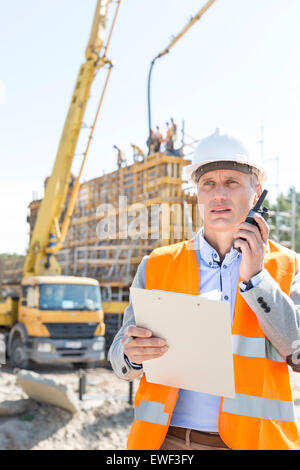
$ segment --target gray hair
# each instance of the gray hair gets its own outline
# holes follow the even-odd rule
[[[256,169],[252,168],[252,174],[251,172],[250,178],[251,186],[255,189],[260,180],[258,172]]]

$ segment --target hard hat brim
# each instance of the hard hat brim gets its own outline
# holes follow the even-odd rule
[[[188,179],[188,182],[194,185],[195,186],[197,186],[197,183],[193,177],[196,170],[202,166],[215,161],[219,163],[220,163],[220,160],[208,160],[200,163],[192,164],[185,167],[184,170]],[[232,161],[234,162],[244,165],[250,166],[257,170],[260,184],[264,184],[267,179],[267,175],[266,172],[263,167],[259,165],[255,162],[249,161],[245,162],[245,160],[236,160]],[[224,160],[224,162],[228,162],[228,160]],[[232,168],[233,170],[236,168]],[[218,168],[221,169],[223,168]]]

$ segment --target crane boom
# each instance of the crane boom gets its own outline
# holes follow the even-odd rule
[[[87,60],[81,65],[65,122],[52,172],[45,189],[45,193],[37,217],[24,267],[24,276],[35,275],[51,275],[60,274],[61,270],[54,256],[46,253],[47,248],[53,246],[59,234],[59,220],[64,207],[68,191],[72,164],[79,135],[82,127],[83,119],[92,84],[98,69],[104,67],[107,63],[111,64],[106,57],[107,45],[104,45],[107,19],[109,6],[112,0],[97,0],[93,23],[88,44],[85,55]],[[118,8],[121,0],[117,0]]]
[[[171,41],[167,47],[160,53],[156,56],[154,60],[155,60],[170,52],[171,48],[178,42],[181,37],[183,37],[186,32],[197,22],[212,5],[217,0],[209,0],[200,10],[195,16],[191,18],[189,22],[184,27]]]

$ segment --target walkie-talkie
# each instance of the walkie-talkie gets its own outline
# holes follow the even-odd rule
[[[268,209],[265,206],[261,211],[260,208],[268,192],[267,190],[264,190],[261,195],[256,204],[250,211],[245,221],[249,223],[258,227],[259,229],[259,226],[255,220],[254,218],[254,214],[257,213],[259,214],[267,221],[269,217]],[[240,248],[236,248],[234,247],[237,251],[242,252]],[[245,239],[244,238],[240,238],[240,239],[245,241]],[[238,240],[237,238],[235,241]]]

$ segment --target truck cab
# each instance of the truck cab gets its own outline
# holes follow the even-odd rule
[[[21,285],[21,295],[19,300],[18,317],[17,321],[11,330],[8,339],[8,354],[13,367],[27,368],[32,361],[39,364],[54,363],[93,363],[104,360],[105,354],[105,343],[104,336],[105,330],[99,282],[94,279],[82,277],[64,276],[28,276],[23,278]]]

